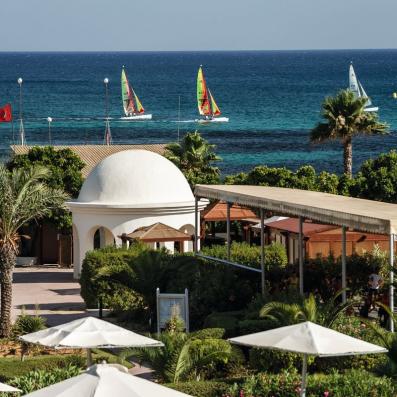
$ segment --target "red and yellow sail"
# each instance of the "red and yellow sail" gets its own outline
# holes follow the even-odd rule
[[[221,112],[214,99],[210,91],[207,87],[203,71],[201,65],[198,72],[197,81],[197,97],[198,107],[200,115],[209,116],[217,116],[221,114]]]
[[[123,66],[121,77],[122,101],[125,114],[127,117],[138,113],[143,115],[144,109],[138,97],[130,85],[125,71]]]

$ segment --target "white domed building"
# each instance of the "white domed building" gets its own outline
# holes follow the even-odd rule
[[[81,272],[81,265],[87,251],[113,244],[122,245],[121,237],[157,224],[170,229],[175,229],[189,236],[194,236],[195,214],[195,199],[188,183],[181,171],[171,162],[161,155],[146,150],[127,150],[111,155],[100,162],[90,173],[84,183],[77,200],[69,201],[67,204],[72,213],[73,223],[73,248],[74,277],[78,278]],[[165,247],[172,252],[176,249],[176,243],[159,237],[159,241],[153,241],[149,243],[154,247]],[[193,240],[179,242],[178,250],[185,252],[193,251]],[[199,201],[199,211],[203,210],[208,203]]]

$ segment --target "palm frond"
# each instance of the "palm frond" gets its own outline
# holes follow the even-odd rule
[[[322,104],[322,117],[325,121],[318,124],[311,132],[310,138],[312,142],[317,143],[332,139],[339,139],[343,140],[358,134],[382,134],[387,133],[388,125],[384,123],[379,122],[377,114],[373,113],[365,112],[366,98],[356,98],[353,92],[349,90],[342,90],[334,97],[327,97]]]

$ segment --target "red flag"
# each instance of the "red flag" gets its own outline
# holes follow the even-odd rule
[[[10,104],[6,104],[4,107],[0,108],[0,122],[11,122],[12,120],[12,111],[11,106]]]

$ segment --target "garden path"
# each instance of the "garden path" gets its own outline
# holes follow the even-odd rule
[[[42,266],[38,267],[17,267],[14,272],[13,285],[13,303],[12,316],[14,321],[23,308],[27,314],[33,314],[37,313],[46,318],[49,326],[52,326],[68,322],[81,317],[88,316],[93,314],[85,310],[85,305],[80,295],[80,286],[73,278],[73,269],[62,269],[52,266]]]
[[[23,309],[28,314],[38,314],[46,318],[48,326],[53,326],[65,323],[87,316],[98,316],[98,310],[87,311],[83,300],[80,295],[80,284],[73,279],[73,269],[61,269],[54,266],[41,266],[39,267],[17,267],[14,272],[13,283],[13,299],[12,316],[13,322]],[[134,363],[134,367],[129,370],[129,372],[140,377],[151,379],[152,371],[150,368]]]

